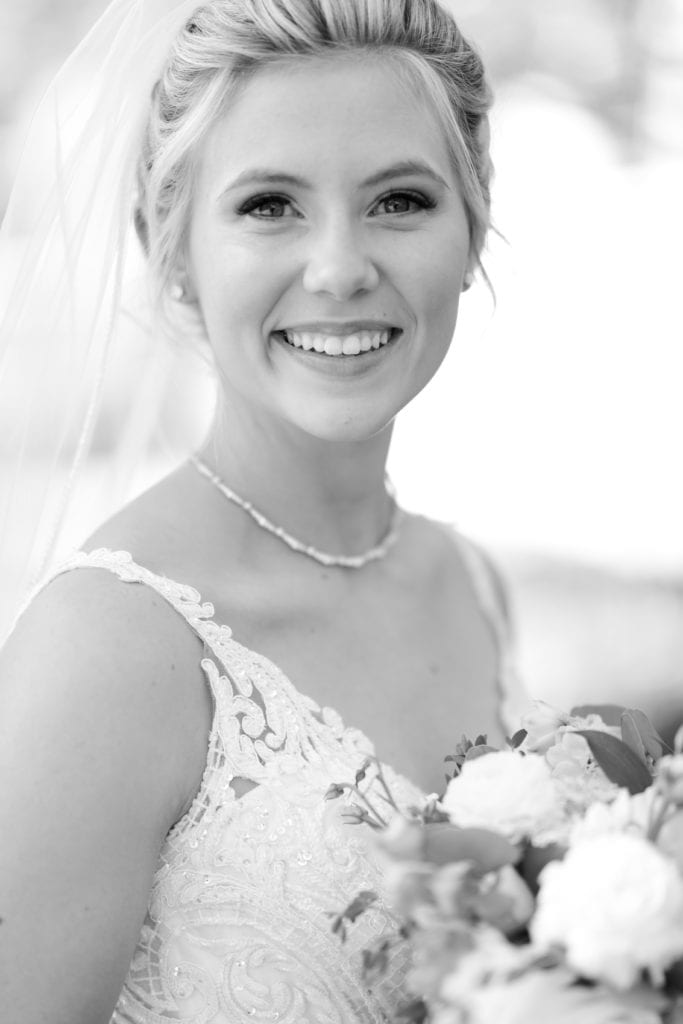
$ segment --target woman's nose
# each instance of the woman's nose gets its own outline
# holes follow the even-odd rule
[[[357,294],[373,290],[379,284],[379,272],[364,246],[361,233],[353,230],[349,225],[330,224],[325,233],[312,238],[303,280],[304,288],[312,294],[326,294],[339,301],[345,301]]]

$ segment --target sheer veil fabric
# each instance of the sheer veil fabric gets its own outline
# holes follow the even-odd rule
[[[116,382],[115,418],[108,408],[107,435],[114,438],[98,488],[102,501],[92,525],[123,502],[154,438],[177,353],[155,322],[145,284],[144,261],[132,224],[137,154],[149,98],[175,34],[200,5],[194,0],[114,0],[48,87],[30,126],[0,237],[0,642],[12,624],[20,598],[60,554],[60,542],[78,505],[83,463],[102,432],[103,398]]]

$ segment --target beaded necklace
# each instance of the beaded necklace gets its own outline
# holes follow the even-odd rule
[[[360,555],[333,555],[322,551],[295,538],[281,527],[274,524],[248,501],[241,497],[232,490],[198,457],[192,456],[190,460],[201,474],[207,478],[225,497],[248,513],[258,526],[277,537],[292,550],[300,553],[327,567],[338,567],[359,569],[372,561],[383,559],[397,540],[400,522],[403,514],[396,501],[394,492],[388,480],[386,481],[387,491],[392,501],[392,511],[388,529],[379,543]]]

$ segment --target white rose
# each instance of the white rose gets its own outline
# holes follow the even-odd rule
[[[657,979],[663,970],[683,954],[683,881],[674,863],[664,856],[654,845],[638,835],[613,833],[587,839],[571,847],[563,861],[550,863],[541,871],[536,913],[530,925],[531,939],[541,950],[559,945],[564,948],[568,964],[582,976],[607,982],[618,988],[627,988],[635,983],[642,969],[649,969]]]
[[[539,844],[552,841],[548,836],[560,827],[563,815],[562,804],[548,765],[543,757],[534,753],[523,755],[516,751],[501,751],[487,754],[464,763],[460,774],[449,782],[442,804],[452,822],[461,827],[477,827],[500,832],[514,843],[528,837]]]

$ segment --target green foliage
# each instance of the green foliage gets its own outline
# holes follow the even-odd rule
[[[387,970],[388,966],[388,957],[392,946],[396,940],[389,937],[384,937],[379,939],[372,945],[362,951],[362,967],[364,979],[367,984],[372,984],[374,980],[383,977]]]
[[[346,922],[353,923],[371,906],[377,901],[378,897],[375,892],[368,890],[363,890],[357,894],[348,906],[339,914],[328,912],[328,916],[332,917],[332,934],[338,934],[343,943],[346,939],[347,935]]]
[[[447,784],[453,778],[460,774],[463,764],[468,760],[472,760],[487,753],[496,752],[497,748],[490,746],[487,742],[487,736],[483,734],[478,735],[473,742],[464,733],[456,748],[455,753],[446,756],[443,760],[447,763],[452,763],[454,767],[452,775],[445,774]]]
[[[585,729],[575,731],[585,738],[596,761],[610,781],[634,794],[642,792],[652,784],[652,776],[646,765],[627,743],[610,734],[596,730]]]
[[[527,730],[522,728],[514,732],[513,736],[506,739],[507,745],[512,749],[517,749],[525,741],[527,734]]]

